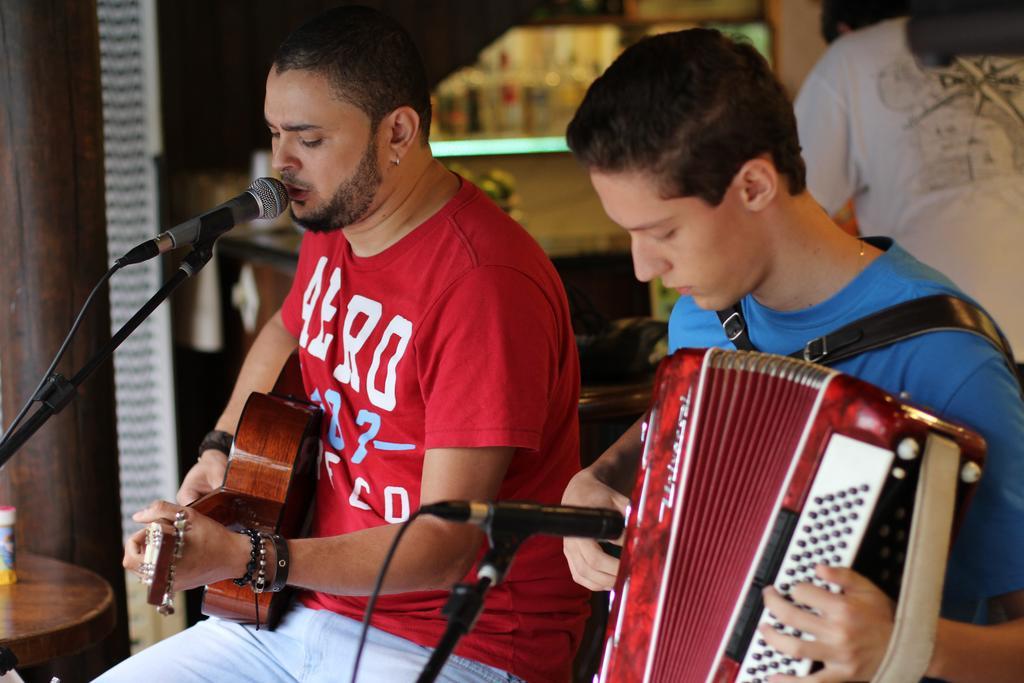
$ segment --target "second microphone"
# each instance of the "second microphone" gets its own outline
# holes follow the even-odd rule
[[[491,532],[518,534],[524,536],[535,534],[603,539],[614,539],[619,537],[623,531],[625,522],[622,514],[613,510],[567,506],[550,506],[518,502],[451,501],[422,506],[419,512],[450,520],[476,524]]]

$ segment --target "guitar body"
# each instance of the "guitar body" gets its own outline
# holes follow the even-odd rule
[[[271,394],[253,393],[247,401],[237,427],[222,486],[192,503],[191,507],[234,530],[248,527],[290,539],[304,536],[308,530],[311,507],[315,492],[315,470],[319,445],[321,412],[319,407],[292,396],[303,395],[297,355],[292,355]],[[238,622],[266,624],[267,628],[274,628],[289,604],[289,589],[277,593],[264,592],[256,597],[249,585],[237,586],[230,579],[206,586],[202,608],[204,614]]]

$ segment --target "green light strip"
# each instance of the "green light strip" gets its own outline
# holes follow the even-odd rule
[[[430,145],[434,157],[457,157],[491,155],[506,155],[563,152],[569,152],[564,137],[525,137],[515,138],[478,139],[432,141]]]

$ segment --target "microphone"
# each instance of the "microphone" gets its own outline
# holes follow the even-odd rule
[[[545,535],[610,539],[618,538],[624,529],[625,521],[623,515],[613,510],[572,506],[554,506],[517,502],[451,501],[422,506],[419,512],[454,521],[479,525],[489,532],[504,532],[525,536],[536,533]]]
[[[142,262],[186,244],[193,244],[212,241],[239,223],[257,219],[276,218],[287,208],[289,201],[286,189],[282,182],[274,178],[263,177],[255,180],[245,192],[196,217],[190,219],[133,248],[115,263],[120,267]]]

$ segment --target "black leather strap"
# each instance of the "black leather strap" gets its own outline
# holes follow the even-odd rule
[[[1018,378],[1016,361],[1008,341],[988,314],[977,306],[966,300],[952,295],[933,295],[896,304],[854,321],[828,334],[808,341],[802,349],[788,355],[792,357],[825,365],[831,365],[856,355],[926,333],[941,331],[961,331],[978,335],[993,345],[1002,355],[1012,375]],[[745,321],[739,304],[717,312],[725,334],[740,350],[756,351],[749,338]]]
[[[228,455],[230,452],[233,441],[233,435],[227,432],[215,429],[206,434],[200,444],[198,450],[198,458],[207,450],[216,450]]]
[[[749,337],[745,320],[742,313],[741,301],[728,308],[720,310],[716,312],[721,323],[726,336],[735,346],[738,350],[749,351],[756,351],[757,349],[752,343]]]
[[[817,363],[829,365],[858,354],[929,332],[944,331],[962,331],[978,335],[993,345],[1002,355],[1012,375],[1016,376],[1016,362],[1008,341],[988,314],[970,302],[952,295],[933,295],[897,304],[855,321],[827,335],[810,340],[801,351],[794,352],[789,356]]]
[[[275,559],[276,569],[273,580],[268,591],[275,593],[279,592],[286,587],[290,565],[290,557],[286,539],[277,534],[268,534],[264,533],[263,537],[271,540],[275,548]]]

